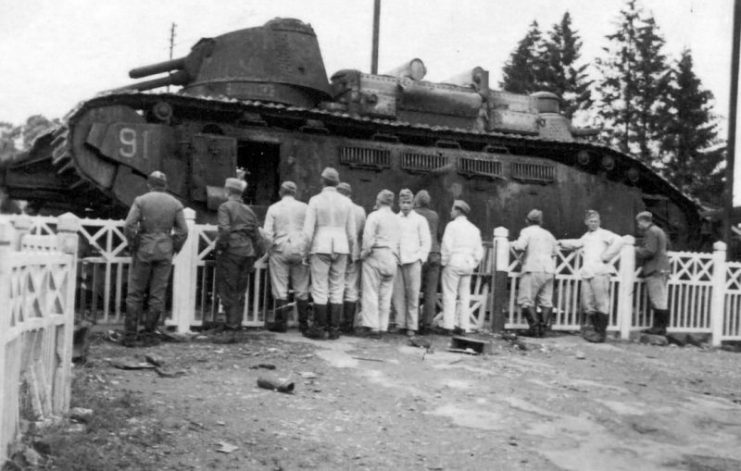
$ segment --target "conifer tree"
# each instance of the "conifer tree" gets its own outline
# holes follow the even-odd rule
[[[666,102],[670,75],[666,57],[663,52],[664,42],[653,19],[636,6],[636,0],[627,0],[625,9],[621,10],[617,32],[607,35],[609,46],[604,48],[604,58],[597,59],[597,65],[601,75],[597,89],[599,97],[598,112],[604,123],[604,137],[620,150],[635,155],[650,166],[656,166],[660,147],[663,117],[666,112]]]
[[[540,89],[543,72],[543,37],[537,22],[533,20],[526,35],[518,44],[503,69],[503,79],[500,85],[503,90],[514,93],[527,94]]]
[[[672,72],[672,80],[668,100],[668,118],[664,124],[664,136],[661,147],[664,167],[663,172],[667,178],[685,193],[711,204],[722,204],[723,186],[723,172],[719,165],[724,161],[725,146],[719,142],[717,124],[714,119],[711,105],[713,98],[712,93],[702,87],[701,80],[694,74],[692,52],[684,49]]]

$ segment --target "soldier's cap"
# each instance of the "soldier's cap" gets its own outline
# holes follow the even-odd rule
[[[636,217],[637,220],[641,220],[649,222],[652,222],[652,215],[653,214],[648,211],[644,211],[637,214]]]
[[[389,206],[393,204],[394,200],[394,195],[390,190],[384,189],[379,192],[376,199],[377,203],[383,205],[387,205]]]
[[[420,190],[415,197],[415,206],[420,207],[428,207],[431,201],[430,195],[427,190]]]
[[[470,207],[465,201],[461,200],[455,200],[453,206],[453,208],[457,209],[464,213],[467,216],[470,212]]]
[[[405,188],[400,191],[399,196],[399,202],[406,201],[404,202],[409,202],[413,201],[414,197],[414,195],[411,190]]]
[[[538,224],[542,223],[542,219],[543,215],[542,211],[537,209],[533,209],[528,213],[526,218],[529,222]]]
[[[167,186],[167,177],[163,172],[159,171],[154,171],[150,173],[147,179],[148,184],[154,187],[163,188]]]
[[[337,191],[346,196],[350,196],[352,193],[352,188],[350,184],[346,182],[342,182],[337,185]]]
[[[340,182],[339,174],[337,170],[335,168],[331,167],[327,167],[321,172],[321,177],[326,180],[336,183]]]
[[[280,185],[280,190],[292,194],[296,194],[297,190],[297,186],[294,182],[290,181],[285,181]]]
[[[593,218],[593,217],[600,218],[600,216],[599,212],[589,209],[591,210],[586,210],[585,215],[585,220],[587,220]]]
[[[243,192],[246,187],[246,182],[240,179],[231,177],[233,178],[227,178],[224,185],[226,189],[238,191]]]

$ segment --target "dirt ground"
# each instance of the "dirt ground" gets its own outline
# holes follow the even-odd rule
[[[664,469],[700,471],[741,469],[741,374],[738,353],[692,347],[659,347],[615,341],[590,345],[577,336],[565,334],[544,339],[520,339],[526,348],[492,336],[493,354],[477,356],[446,351],[450,338],[430,335],[432,350],[410,346],[406,337],[391,334],[380,340],[344,336],[338,341],[311,341],[293,333],[275,334],[248,331],[238,344],[217,344],[203,340],[130,350],[102,340],[92,347],[87,365],[75,368],[77,375],[95,383],[106,394],[135,394],[150,412],[130,419],[109,435],[135,436],[142,427],[156,427],[162,439],[127,448],[125,453],[138,455],[134,467],[167,470],[480,470],[643,470]],[[161,358],[165,373],[180,372],[180,376],[164,377],[151,370],[124,370],[113,367],[111,361],[144,361],[145,354]],[[256,387],[258,378],[270,376],[295,383],[291,395]]]

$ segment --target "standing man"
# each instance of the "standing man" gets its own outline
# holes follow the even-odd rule
[[[311,283],[311,292],[314,305],[314,324],[305,335],[310,338],[324,339],[326,330],[330,339],[339,339],[339,322],[341,317],[346,266],[356,244],[356,229],[352,201],[337,192],[339,181],[339,174],[334,168],[328,167],[321,172],[323,190],[309,200],[303,231],[305,239],[309,244]]]
[[[451,212],[451,221],[446,226],[442,241],[441,250],[443,301],[443,319],[445,332],[449,335],[453,332],[454,327],[465,334],[469,331],[470,314],[471,276],[483,257],[484,252],[480,232],[478,228],[467,220],[467,216],[470,212],[470,207],[464,200],[455,200]],[[460,317],[456,327],[456,298],[460,298]]]
[[[553,306],[552,302],[553,284],[555,273],[555,261],[558,245],[554,236],[548,231],[542,227],[542,211],[533,208],[528,214],[526,218],[527,227],[521,230],[519,238],[511,245],[516,251],[524,251],[519,289],[518,302],[522,313],[529,325],[529,335],[542,338],[550,327]],[[542,308],[539,314],[537,307]]]
[[[643,275],[650,303],[653,310],[653,327],[643,332],[655,335],[666,335],[670,317],[668,309],[668,278],[670,270],[670,265],[667,253],[668,245],[668,240],[664,231],[653,223],[651,213],[645,210],[636,216],[638,230],[644,234],[640,245],[636,247],[636,257],[642,264]]]
[[[398,329],[405,329],[408,336],[414,336],[418,328],[419,302],[419,297],[421,285],[421,266],[427,259],[431,246],[430,230],[426,219],[416,212],[412,211],[414,200],[414,194],[408,189],[403,189],[399,194],[399,204],[400,210],[397,216],[400,227],[400,242],[399,263],[394,283],[393,294],[393,304],[396,315],[396,324]]]
[[[400,233],[401,229],[398,217],[391,210],[395,194],[388,190],[383,190],[377,195],[376,204],[377,209],[368,216],[363,233],[363,247],[360,255],[363,261],[362,266],[362,327],[373,336],[379,336],[388,329],[389,317],[394,278],[396,274],[399,257]]]
[[[166,175],[159,171],[154,171],[146,178],[149,192],[136,198],[133,203],[125,221],[124,230],[131,252],[132,260],[129,272],[128,291],[126,302],[127,307],[123,345],[130,347],[137,346],[141,339],[145,343],[158,343],[154,334],[165,303],[165,293],[168,283],[174,253],[178,252],[185,242],[188,230],[183,213],[183,206],[176,198],[166,193],[167,181]],[[143,303],[145,294],[148,294],[148,316],[143,316]],[[140,322],[144,328],[144,335],[140,339],[138,328]]]
[[[352,333],[359,299],[361,271],[361,263],[359,254],[362,241],[362,234],[364,229],[366,218],[366,214],[364,208],[357,204],[353,203],[353,215],[355,219],[355,223],[357,239],[351,259],[348,263],[345,276],[342,317],[340,326],[342,333]],[[352,201],[352,189],[350,184],[345,182],[340,182],[337,187],[338,192]]]
[[[621,237],[610,231],[600,227],[601,222],[599,212],[587,209],[585,217],[585,224],[589,230],[579,239],[560,240],[558,245],[567,250],[579,249],[583,250],[582,266],[578,272],[582,279],[581,292],[581,302],[585,320],[582,330],[582,337],[589,342],[604,342],[609,321],[610,301],[609,285],[611,276],[616,273],[614,266],[609,263],[618,253],[622,245]]]
[[[286,310],[289,303],[288,295],[289,281],[293,288],[298,312],[299,329],[303,334],[308,328],[308,309],[309,267],[302,254],[305,244],[302,233],[308,205],[295,199],[297,187],[293,181],[285,181],[280,185],[279,194],[282,199],[268,208],[263,229],[265,237],[269,245],[269,269],[272,292],[275,301],[274,322],[268,325],[268,330],[279,332],[286,332],[287,328]]]
[[[414,206],[416,212],[424,217],[427,221],[430,232],[431,247],[428,257],[423,263],[421,275],[422,279],[422,289],[424,293],[423,315],[419,323],[419,332],[424,333],[431,327],[436,311],[436,306],[440,273],[440,249],[439,216],[435,211],[430,208],[431,199],[427,190],[420,190],[415,197]]]
[[[242,195],[247,186],[246,181],[236,178],[227,178],[225,182],[226,201],[219,206],[217,214],[218,226],[218,234],[216,244],[216,279],[218,292],[226,313],[226,322],[225,329],[232,338],[241,327],[244,314],[245,294],[249,275],[256,259],[262,256],[262,243],[256,215],[242,200]]]

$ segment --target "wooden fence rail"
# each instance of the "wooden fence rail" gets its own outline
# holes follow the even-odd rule
[[[71,383],[72,340],[75,311],[76,258],[78,239],[78,219],[69,213],[57,219],[58,234],[41,236],[29,236],[22,220],[15,228],[8,218],[0,218],[0,325],[0,463],[4,463],[10,446],[18,437],[20,420],[38,421],[59,417],[69,410]]]

